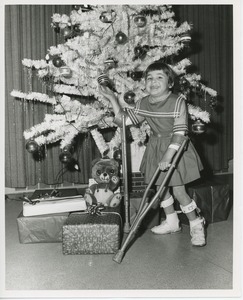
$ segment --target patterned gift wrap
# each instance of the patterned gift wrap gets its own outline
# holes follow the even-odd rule
[[[118,250],[120,246],[121,234],[121,216],[116,212],[102,212],[101,215],[91,215],[87,213],[83,214],[81,213],[79,214],[71,213],[63,227],[63,254],[67,255],[69,254],[73,255],[80,254],[110,254],[114,253]]]

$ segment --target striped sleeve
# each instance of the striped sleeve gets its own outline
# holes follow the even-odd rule
[[[188,131],[188,116],[187,107],[184,96],[179,96],[176,101],[174,113],[174,118],[173,133],[185,132],[186,134]]]
[[[140,100],[136,102],[136,107],[130,107],[132,108],[127,107],[126,110],[127,114],[132,122],[133,125],[137,125],[143,121],[144,121],[145,118],[143,116],[139,115],[140,107],[141,100]]]

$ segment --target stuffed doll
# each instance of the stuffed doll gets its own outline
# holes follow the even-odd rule
[[[84,198],[88,205],[99,204],[110,207],[115,207],[119,205],[122,197],[120,193],[116,191],[118,188],[120,179],[118,175],[119,173],[119,164],[116,160],[108,158],[101,158],[95,159],[92,163],[92,178],[95,182],[88,187],[85,193]]]

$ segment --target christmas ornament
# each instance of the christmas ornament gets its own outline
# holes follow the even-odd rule
[[[127,104],[132,105],[135,103],[135,96],[136,96],[134,92],[133,91],[129,91],[125,93],[124,96],[124,100]]]
[[[45,57],[46,62],[48,63],[50,59],[50,55],[48,53]]]
[[[116,35],[115,38],[118,44],[125,44],[127,41],[127,37],[123,32],[119,31]]]
[[[65,39],[67,39],[71,37],[72,35],[72,30],[68,27],[67,27],[63,29],[63,35]]]
[[[81,7],[82,12],[87,12],[92,10],[92,9],[91,5],[80,5]]]
[[[53,58],[52,62],[54,66],[58,68],[64,65],[64,63],[60,57],[57,56]]]
[[[199,82],[197,82],[195,86],[196,90],[196,91],[200,91],[201,89],[201,83]]]
[[[101,73],[97,79],[98,83],[101,85],[108,86],[110,83],[110,81],[107,75],[103,73],[102,74]]]
[[[78,162],[75,158],[72,157],[70,160],[69,162],[68,160],[66,167],[69,171],[73,172],[74,171],[78,171],[79,173],[81,169],[80,168]]]
[[[107,69],[110,69],[115,67],[116,65],[116,61],[112,58],[108,58],[104,61],[104,65],[105,64]]]
[[[146,56],[146,52],[145,48],[139,45],[134,48],[134,53],[137,58],[141,58],[141,59],[145,57]]]
[[[105,12],[102,12],[100,16],[100,20],[104,23],[112,23],[115,19],[116,15],[115,11],[110,11],[112,12],[103,11]]]
[[[73,8],[78,11],[81,7],[81,5],[73,5]]]
[[[65,77],[66,78],[71,78],[72,76],[72,72],[70,68],[66,66],[62,66],[61,68],[60,66],[60,72],[61,76]]]
[[[113,158],[120,163],[122,162],[122,153],[121,149],[118,149],[118,148],[114,150],[113,154]]]
[[[33,156],[34,160],[39,161],[39,162],[45,159],[46,155],[45,147],[43,146],[39,147],[38,146],[38,150],[34,152],[33,151]]]
[[[59,160],[63,163],[68,163],[70,162],[72,158],[72,154],[68,151],[65,151],[61,152],[59,156]]]
[[[74,146],[70,144],[71,145],[68,145],[64,147],[63,146],[62,152],[68,152],[72,153],[74,150]]]
[[[80,24],[75,24],[73,27],[73,29],[76,33],[80,33],[81,32],[80,28]]]
[[[213,108],[217,106],[217,98],[215,97],[210,97],[210,106]]]
[[[141,80],[142,76],[143,76],[143,72],[141,71],[133,71],[129,73],[130,77],[135,81],[137,81]]]
[[[33,153],[37,151],[38,151],[39,147],[40,146],[36,143],[37,142],[33,140],[29,140],[26,144],[26,149],[29,153]]]
[[[140,15],[136,15],[134,18],[134,22],[136,25],[136,26],[140,27],[144,27],[146,25],[147,21],[146,17],[144,15],[138,14]]]
[[[201,134],[205,132],[205,124],[203,123],[202,122],[200,119],[197,119],[194,123],[193,125],[192,123],[192,132],[197,134]]]
[[[184,33],[182,34],[181,34],[180,38],[180,42],[182,42],[182,43],[187,45],[188,44],[191,42],[191,35],[188,33]]]

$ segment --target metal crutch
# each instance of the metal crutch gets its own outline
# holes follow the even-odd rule
[[[149,189],[151,187],[160,171],[160,169],[158,166],[146,189],[141,202],[139,208],[137,215],[130,228],[130,231],[121,248],[118,252],[114,255],[113,260],[118,263],[121,263],[125,253],[125,251],[130,242],[135,234],[137,230],[137,229],[147,213],[156,201],[159,196],[164,189],[178,162],[180,158],[182,153],[184,150],[189,139],[187,138],[186,137],[173,159],[170,167],[166,174],[166,175],[160,187],[150,202],[151,203],[145,203]]]

